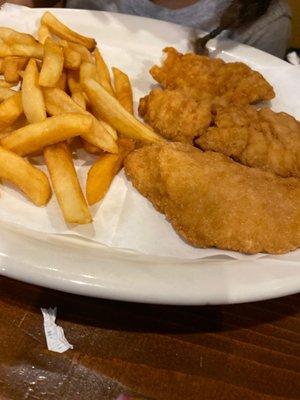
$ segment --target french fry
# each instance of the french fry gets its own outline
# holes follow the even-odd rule
[[[59,80],[56,85],[56,87],[64,91],[66,90],[67,84],[67,75],[65,71],[63,71]]]
[[[67,69],[75,70],[79,69],[82,60],[81,55],[80,53],[68,47],[64,47],[63,49],[64,57],[64,67]]]
[[[38,30],[38,33],[37,33],[39,44],[40,42],[43,46],[47,38],[51,38],[52,37],[49,29],[46,25],[42,24],[41,24]]]
[[[30,58],[34,58],[42,60],[44,56],[44,50],[43,46],[39,43],[31,44],[27,44],[18,43],[14,44],[9,47],[11,53],[7,55],[9,56],[10,55],[17,56]],[[0,57],[1,55],[1,44],[0,46]]]
[[[51,115],[59,115],[63,113],[81,113],[91,117],[93,122],[91,129],[89,132],[79,135],[91,144],[102,149],[111,153],[117,153],[118,149],[117,145],[115,141],[105,128],[102,123],[103,122],[97,120],[94,116],[79,106],[64,92],[58,89],[49,89],[44,89],[44,96],[47,112]]]
[[[18,83],[20,79],[19,71],[23,71],[26,66],[28,62],[28,58],[12,56],[13,57],[7,57],[4,59],[3,68],[3,72],[4,78],[7,82],[12,83]]]
[[[25,115],[23,114],[21,114],[21,115],[13,124],[6,128],[0,131],[0,139],[1,139],[10,135],[12,132],[25,126],[28,125],[28,122]]]
[[[79,75],[78,71],[68,71],[67,79],[68,83],[68,85],[71,95],[73,101],[81,107],[81,108],[86,109],[86,97],[82,90],[81,86],[79,82]]]
[[[0,148],[0,178],[7,180],[17,186],[35,205],[40,206],[47,204],[51,196],[51,190],[47,176],[40,170],[32,165],[26,160],[16,154],[1,147]]]
[[[23,112],[22,102],[21,99],[21,95],[19,92],[17,93],[3,101],[0,105],[0,131],[12,125],[20,116]]]
[[[19,118],[9,126],[1,131],[0,134],[0,139],[10,135],[10,134],[18,129],[23,128],[23,126],[29,125],[26,117],[25,118],[25,114],[21,114]]]
[[[115,96],[119,102],[129,113],[133,115],[134,114],[133,103],[133,94],[131,84],[128,75],[127,75],[123,72],[117,68],[113,67],[112,69],[114,77]]]
[[[101,120],[101,123],[104,127],[110,134],[113,138],[115,140],[119,139],[118,138],[118,135],[116,130],[113,128],[112,127],[112,126],[105,122],[106,121]]]
[[[68,47],[74,51],[78,52],[81,56],[82,62],[86,62],[95,63],[94,57],[93,56],[89,50],[84,46],[80,44],[71,42],[66,42],[68,43]]]
[[[117,155],[111,154],[107,154],[103,155],[100,159],[95,162],[91,168],[88,173],[86,187],[86,192],[87,200],[89,205],[93,205],[103,199],[109,188],[116,174],[119,172],[123,165],[123,161],[127,156],[134,148],[134,141],[130,139],[121,138],[118,142],[119,148],[119,152]]]
[[[0,27],[0,37],[3,41],[9,45],[15,44],[18,43],[30,45],[37,43],[35,39],[32,35],[18,32],[10,28],[4,27]]]
[[[69,42],[65,40],[59,39],[57,43],[63,48],[64,58],[64,67],[67,69],[75,70],[79,69],[80,66],[82,61],[81,54],[78,52],[70,48],[70,42]],[[88,51],[86,48],[84,50]]]
[[[97,83],[101,83],[100,82],[98,79],[96,66],[97,65],[90,63],[85,62],[81,64],[80,68],[79,79],[81,85],[85,80],[89,79],[93,79],[99,82]]]
[[[3,74],[3,68],[4,62],[4,58],[0,58],[0,74]]]
[[[15,84],[10,82],[8,82],[5,80],[0,79],[0,88],[5,88],[7,89],[12,87],[16,85]]]
[[[78,105],[82,108],[85,109],[86,109],[86,98],[83,92],[81,91],[75,91],[77,92],[73,92],[72,96],[72,100]]]
[[[83,81],[83,87],[87,95],[97,118],[101,118],[110,124],[115,129],[123,135],[130,138],[144,142],[157,142],[164,141],[164,139],[138,120],[122,107],[120,103],[112,96],[99,84],[94,80],[90,80]]]
[[[25,70],[23,78],[22,91],[21,90],[22,97],[22,101],[24,112],[29,123],[34,123],[42,121],[46,119],[47,117],[42,91],[39,85],[39,74],[35,60],[31,59],[28,64]]]
[[[52,33],[61,38],[72,42],[80,44],[84,46],[90,50],[94,49],[96,45],[96,41],[92,38],[87,37],[80,34],[72,30],[65,25],[61,22],[50,12],[45,12],[41,20],[41,23],[46,25]]]
[[[96,48],[94,52],[96,64],[98,79],[96,79],[113,97],[114,95],[114,91],[111,84],[111,80],[109,70],[98,48]]]
[[[45,147],[68,139],[77,136],[86,134],[90,132],[93,122],[92,116],[75,113],[70,114],[64,114],[48,118],[44,121],[28,125],[15,131],[9,136],[1,140],[1,143],[3,147],[16,153],[23,156],[37,152]]]
[[[39,82],[40,86],[47,87],[55,87],[61,76],[63,70],[64,62],[64,57],[62,48],[51,39],[47,38],[44,45],[44,57],[42,67],[39,78]]]
[[[97,155],[101,154],[104,152],[98,147],[93,145],[86,141],[87,140],[82,139],[82,145],[85,151],[90,154]]]
[[[89,212],[87,204],[82,192],[70,152],[66,143],[58,143],[58,144],[45,148],[44,153],[47,166],[50,174],[53,187],[65,220],[67,223],[84,224],[92,222],[92,218]]]
[[[0,85],[0,102],[1,102],[16,94],[17,93],[13,90],[8,88],[2,88]]]
[[[1,38],[0,40],[0,57],[7,57],[12,55],[12,52],[9,45],[7,45]]]

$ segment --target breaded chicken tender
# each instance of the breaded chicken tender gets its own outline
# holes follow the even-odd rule
[[[204,94],[196,100],[188,96],[183,89],[166,90],[158,89],[153,89],[149,95],[140,100],[139,113],[150,126],[159,134],[169,140],[192,144],[194,139],[207,130],[210,125],[212,118],[212,100],[210,95]]]
[[[187,88],[190,92],[190,97],[196,98],[201,97],[204,92],[212,94],[214,98],[214,104],[218,105],[237,104],[253,104],[263,100],[271,100],[275,95],[273,88],[264,78],[261,74],[253,70],[245,64],[240,62],[230,63],[226,63],[220,59],[214,59],[204,56],[200,56],[193,53],[183,54],[179,53],[176,49],[169,47],[164,50],[166,54],[166,58],[162,66],[153,66],[150,72],[154,79],[164,88],[174,89],[181,88]]]
[[[261,252],[280,254],[296,249],[300,246],[300,180],[293,178],[282,178],[268,172],[244,166],[219,153],[201,151],[188,144],[166,142],[144,147],[131,153],[125,161],[125,168],[127,175],[139,192],[152,202],[158,211],[164,213],[175,229],[186,241],[195,246],[204,248],[213,247],[238,251],[251,254]]]
[[[205,150],[211,150],[222,153],[245,165],[252,167],[256,167],[276,174],[283,177],[296,177],[300,178],[300,122],[291,116],[285,113],[276,113],[270,109],[265,108],[258,111],[251,106],[241,107],[232,105],[218,110],[214,123],[216,125],[206,130],[208,131],[196,140],[196,145]]]

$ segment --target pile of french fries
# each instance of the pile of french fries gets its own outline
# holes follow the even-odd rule
[[[159,141],[163,139],[134,117],[132,88],[128,76],[117,68],[112,68],[113,82],[108,68],[96,44],[95,40],[77,33],[67,27],[50,12],[46,12],[41,19],[37,39],[28,34],[17,32],[9,28],[0,28],[0,72],[3,76],[0,80],[0,178],[12,182],[37,206],[45,206],[51,197],[52,191],[47,175],[29,162],[27,156],[43,155],[49,174],[52,186],[66,222],[80,224],[91,223],[92,219],[88,205],[92,205],[103,199],[114,177],[122,167],[124,159],[134,148],[136,142],[146,143]],[[72,149],[75,143],[90,153],[95,154],[98,158],[90,169],[87,176],[85,197],[79,183],[74,165]]]

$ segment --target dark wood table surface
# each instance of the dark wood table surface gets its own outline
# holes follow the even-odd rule
[[[48,399],[77,400],[114,400],[120,393],[131,395],[133,399],[190,400],[300,399],[300,295],[257,303],[215,307],[175,307],[133,304],[81,297],[58,292],[29,285],[0,277],[0,399],[11,400],[17,399],[40,400]],[[40,307],[58,306],[58,325],[62,326],[69,342],[74,345],[74,349],[61,354],[48,351],[46,346]]]

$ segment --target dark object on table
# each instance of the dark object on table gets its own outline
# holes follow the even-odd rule
[[[228,8],[224,12],[222,16],[220,21],[220,25],[214,30],[208,34],[201,38],[196,39],[194,45],[194,49],[197,54],[208,54],[207,44],[209,40],[213,39],[217,36],[223,31],[227,29],[236,29],[251,23],[265,14],[269,7],[271,0],[233,0]]]

